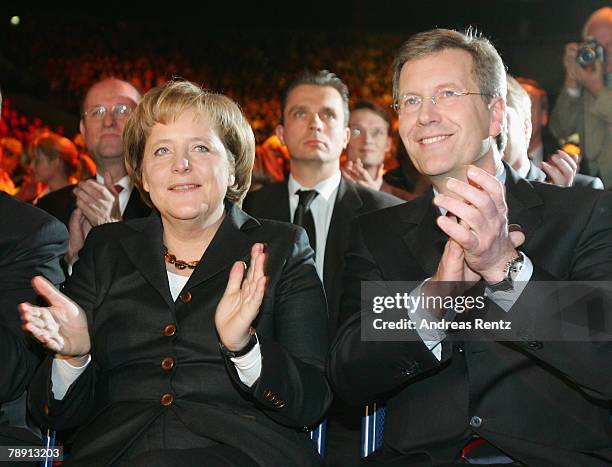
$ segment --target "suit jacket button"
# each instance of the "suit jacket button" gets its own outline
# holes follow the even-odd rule
[[[482,420],[480,417],[476,416],[472,416],[469,422],[470,426],[477,428],[481,426],[482,424]]]
[[[185,303],[189,303],[192,299],[192,295],[191,292],[187,291],[184,292],[180,294],[180,298],[181,302]]]
[[[173,402],[174,399],[172,394],[171,393],[167,393],[163,395],[162,396],[160,400],[160,401],[163,406],[170,406]]]
[[[171,323],[165,326],[163,331],[164,335],[169,337],[173,336],[176,332],[177,330],[176,325],[175,325]]]
[[[162,360],[161,365],[162,369],[167,371],[172,369],[174,365],[174,361],[173,358],[169,357],[167,357]]]
[[[48,403],[44,403],[43,408],[44,414],[48,416],[50,412],[49,409]]]
[[[542,348],[543,346],[542,342],[538,341],[531,341],[527,344],[530,349],[532,349],[537,350]]]
[[[275,406],[280,409],[281,408],[282,408],[286,405],[286,401],[282,400],[278,400],[275,402]]]
[[[266,399],[271,399],[271,398],[273,395],[272,391],[270,389],[266,389],[263,394]]]

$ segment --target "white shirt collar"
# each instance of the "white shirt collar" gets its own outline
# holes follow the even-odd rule
[[[132,187],[132,183],[130,177],[126,175],[119,180],[115,182],[114,181],[114,185],[118,185],[123,186],[124,190],[128,190]],[[104,185],[104,177],[98,173],[96,175],[96,181],[101,184]]]
[[[305,188],[296,181],[292,174],[289,174],[288,185],[289,196],[297,196],[296,192],[301,189],[303,190],[310,189],[316,190],[321,198],[328,201],[339,185],[341,178],[341,172],[338,170],[334,175],[320,182],[315,186],[311,188]]]

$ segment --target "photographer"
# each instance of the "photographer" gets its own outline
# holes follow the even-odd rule
[[[566,72],[564,87],[551,114],[550,129],[557,138],[565,138],[574,133],[579,133],[583,157],[583,167],[588,174],[601,177],[607,189],[612,188],[612,7],[603,7],[593,13],[586,22],[583,31],[584,43],[570,43],[566,45],[563,62]]]

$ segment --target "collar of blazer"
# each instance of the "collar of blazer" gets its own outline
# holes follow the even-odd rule
[[[432,203],[434,190],[430,188],[424,195],[410,202],[406,203],[399,209],[397,221],[406,225],[406,232],[402,237],[414,257],[418,260],[423,270],[429,277],[435,273],[440,258],[447,239],[446,235],[438,228],[435,222],[438,212]],[[533,185],[520,177],[514,170],[504,163],[506,174],[506,201],[509,212],[509,223],[519,224],[524,232],[526,239],[521,249],[527,247],[533,234],[541,222],[541,217],[533,208],[540,206],[544,203]]]
[[[225,201],[225,208],[226,215],[212,241],[203,256],[198,266],[190,277],[185,287],[189,289],[230,268],[237,261],[241,260],[249,264],[250,260],[250,252],[253,242],[248,232],[262,225],[231,202]],[[125,223],[129,228],[127,234],[120,239],[125,254],[151,285],[158,290],[170,307],[174,307],[169,288],[165,264],[163,256],[163,230],[160,216],[157,210],[152,210],[150,216]]]

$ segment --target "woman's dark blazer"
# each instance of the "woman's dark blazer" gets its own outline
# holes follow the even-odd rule
[[[58,429],[79,428],[75,438],[73,459],[89,466],[112,464],[165,411],[171,410],[192,432],[209,439],[239,448],[262,466],[319,466],[320,459],[303,428],[320,421],[330,403],[331,393],[323,372],[328,341],[325,296],[313,262],[313,254],[304,231],[289,224],[254,219],[232,204],[226,202],[226,215],[212,242],[177,300],[171,298],[163,255],[162,226],[159,214],[155,210],[149,217],[105,225],[92,230],[64,292],[86,311],[92,343],[92,363],[70,388],[62,401],[54,400],[50,388],[51,357],[44,362],[36,375],[30,400],[33,411],[43,424]],[[266,273],[269,279],[264,300],[255,323],[263,356],[261,376],[250,389],[241,383],[232,362],[221,355],[214,320],[216,307],[225,290],[231,266],[239,259],[249,264],[251,246],[257,242],[265,243],[267,252]],[[170,370],[163,369],[161,363],[169,356],[174,364]]]

